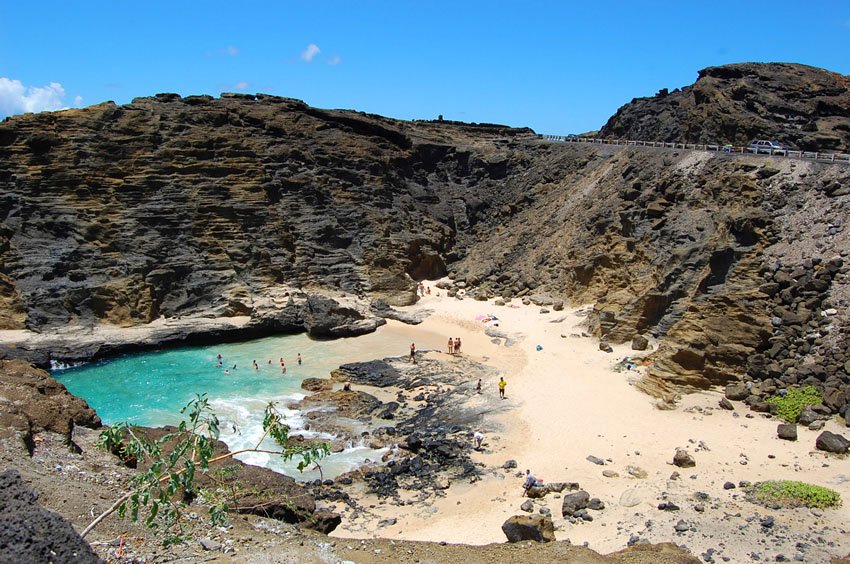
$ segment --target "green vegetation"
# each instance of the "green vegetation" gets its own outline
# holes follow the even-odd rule
[[[757,483],[754,488],[755,500],[764,503],[774,503],[789,507],[805,506],[811,508],[827,508],[837,506],[841,504],[840,494],[830,489],[823,487],[798,481],[781,480]]]
[[[215,444],[219,437],[219,421],[213,412],[205,395],[199,395],[182,409],[181,413],[188,413],[188,420],[181,421],[176,431],[152,441],[126,422],[114,424],[102,432],[97,445],[112,452],[134,467],[138,465],[145,469],[131,480],[131,489],[91,523],[82,533],[83,537],[107,516],[117,511],[121,519],[129,514],[130,520],[137,521],[141,512],[146,513],[145,524],[156,533],[163,533],[166,545],[182,540],[181,514],[189,502],[199,496],[209,504],[210,519],[213,525],[226,525],[227,499],[235,497],[238,486],[224,484],[226,478],[233,475],[237,468],[229,465],[210,473],[210,465],[246,452],[270,453],[281,456],[285,460],[300,457],[297,468],[301,471],[330,453],[328,445],[304,446],[291,444],[288,435],[289,429],[283,422],[283,416],[272,401],[266,408],[263,423],[264,434],[254,447],[214,456]],[[206,474],[217,487],[207,489],[199,488],[194,481],[198,473]],[[273,450],[263,448],[262,444],[268,436],[278,446]]]
[[[799,415],[806,406],[816,405],[821,403],[823,398],[820,392],[812,386],[805,386],[801,388],[789,388],[784,396],[775,396],[768,399],[767,403],[772,404],[776,406],[776,414],[788,423],[795,423]]]

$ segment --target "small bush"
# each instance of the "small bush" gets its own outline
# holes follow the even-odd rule
[[[803,506],[811,508],[827,508],[837,506],[841,504],[840,494],[830,489],[823,487],[798,481],[784,480],[757,483],[754,488],[755,500],[764,503],[776,503],[788,507],[794,507]]]
[[[784,396],[775,396],[768,399],[767,403],[772,404],[776,406],[776,414],[788,423],[795,423],[799,415],[805,407],[822,403],[822,395],[817,389],[811,386],[805,386],[801,388],[789,388]]]

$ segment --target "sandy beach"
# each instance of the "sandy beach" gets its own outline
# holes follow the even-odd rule
[[[613,353],[600,352],[597,339],[582,335],[582,308],[541,313],[541,307],[514,301],[504,306],[469,299],[457,300],[432,287],[432,293],[405,312],[429,311],[421,326],[403,326],[394,322],[382,330],[407,332],[421,349],[452,337],[462,337],[464,355],[493,367],[493,378],[484,382],[483,393],[496,395],[499,375],[507,380],[506,399],[509,408],[484,423],[485,448],[473,456],[482,465],[483,479],[475,483],[455,483],[432,506],[393,506],[374,499],[375,514],[398,519],[392,527],[366,526],[375,537],[474,544],[505,542],[500,526],[511,515],[522,514],[522,473],[526,468],[547,482],[578,482],[582,488],[605,504],[605,510],[593,512],[594,522],[574,524],[561,517],[561,498],[556,494],[534,502],[534,512],[548,506],[555,522],[557,538],[605,552],[621,549],[635,536],[653,542],[671,541],[685,546],[696,555],[711,548],[732,561],[749,560],[752,553],[771,560],[779,553],[791,560],[796,552],[807,561],[848,554],[850,543],[842,528],[850,518],[847,505],[832,510],[770,509],[746,501],[742,488],[724,489],[724,484],[779,479],[800,480],[833,488],[846,500],[850,496],[849,461],[814,450],[816,432],[800,427],[798,442],[781,441],[776,435],[777,419],[750,412],[743,403],[735,402],[735,411],[720,410],[721,389],[684,395],[674,408],[661,409],[657,401],[633,387],[643,368],[619,371],[614,368],[624,357],[636,354],[628,344],[615,346]],[[510,338],[508,342],[485,335],[482,316],[497,316],[499,330]],[[671,464],[676,448],[685,448],[696,460],[695,468],[677,468]],[[363,526],[348,529],[343,525],[332,536],[363,536]],[[811,535],[822,537],[822,547],[798,549]],[[762,518],[773,516],[772,529],[783,535],[765,535]],[[824,429],[847,435],[845,428],[830,420]],[[664,501],[676,504],[678,511],[662,511],[656,507]],[[673,531],[680,519],[688,523],[688,531]],[[508,459],[517,461],[516,469],[501,469]],[[453,358],[444,352],[428,352],[445,360]],[[602,465],[586,460],[589,455],[603,460]]]

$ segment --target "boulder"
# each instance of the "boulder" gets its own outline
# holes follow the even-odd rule
[[[642,335],[635,335],[632,340],[631,346],[632,350],[643,351],[647,349],[649,343],[647,338]]]
[[[583,490],[579,490],[579,491],[565,495],[562,502],[562,515],[565,517],[571,517],[581,510],[586,509],[590,498],[589,493]]]
[[[613,353],[613,349],[609,343],[605,341],[601,341],[599,344],[599,350],[608,353]]]
[[[797,422],[802,425],[807,426],[820,419],[820,415],[819,415],[807,405],[800,413],[797,418]]]
[[[725,397],[720,400],[718,404],[721,409],[728,410],[734,410],[734,405]]]
[[[61,562],[69,562],[86,564],[103,562],[94,552],[85,540],[76,532],[71,524],[59,515],[43,508],[37,503],[38,495],[25,484],[19,472],[13,469],[0,473],[0,561],[12,563]]]
[[[745,384],[740,382],[728,384],[725,389],[725,399],[736,401],[741,401],[745,399],[750,395]]]
[[[533,512],[534,508],[534,504],[533,503],[530,499],[523,502],[520,508],[521,510],[526,512],[529,513]]]
[[[697,466],[694,459],[685,449],[680,448],[676,450],[673,460],[673,464],[678,467],[683,468],[689,468]]]
[[[513,543],[527,540],[531,540],[539,542],[551,542],[555,540],[554,527],[551,517],[546,515],[517,515],[509,518],[504,522],[501,528],[509,543]]]
[[[779,424],[777,428],[777,433],[779,438],[785,440],[792,441],[796,441],[798,437],[797,434],[797,426],[793,424]]]
[[[816,448],[823,451],[840,454],[846,454],[850,445],[850,440],[839,434],[836,434],[829,431],[824,431],[816,438]]]

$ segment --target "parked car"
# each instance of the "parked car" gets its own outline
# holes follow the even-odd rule
[[[788,149],[775,140],[753,140],[750,144],[748,148],[750,152],[758,154],[778,154],[785,155]]]

